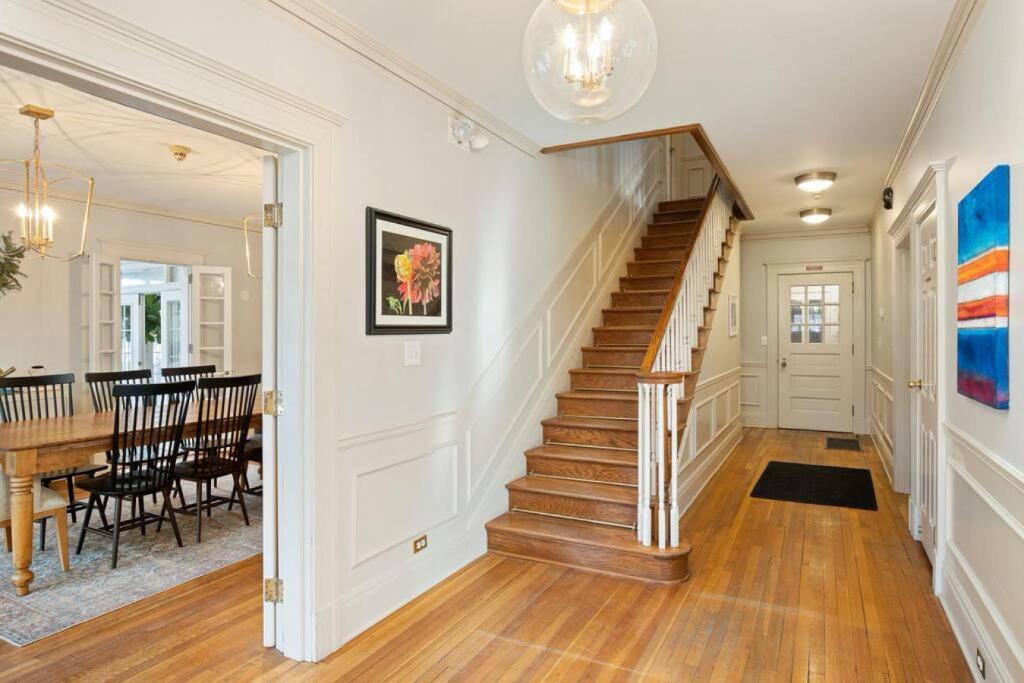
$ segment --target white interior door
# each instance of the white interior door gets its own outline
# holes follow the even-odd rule
[[[265,392],[277,389],[277,354],[278,350],[277,283],[277,230],[265,226],[262,231],[262,316],[262,387]],[[263,501],[263,578],[276,579],[280,577],[278,564],[277,453],[276,442],[277,422],[274,417],[263,415]],[[279,199],[279,169],[276,157],[269,156],[264,159],[263,169],[264,203],[276,203]],[[264,601],[263,614],[263,643],[267,648],[278,644],[277,634],[278,624],[276,603]]]
[[[842,432],[853,432],[853,273],[779,275],[779,427],[786,428]]]
[[[937,252],[936,215],[934,209],[920,224],[915,246],[917,254],[917,275],[914,323],[914,372],[917,377],[907,383],[913,391],[914,415],[912,419],[914,456],[913,494],[919,539],[933,565],[935,561],[938,491],[938,467],[937,342]]]
[[[166,289],[161,294],[161,331],[162,367],[177,367],[188,365],[187,351],[189,342],[188,331],[187,309],[180,289]]]
[[[190,278],[191,292],[191,363],[199,365],[214,364],[219,372],[230,373],[231,369],[232,322],[231,301],[231,269],[227,267],[205,266],[192,266]]]
[[[140,369],[144,367],[145,353],[143,308],[141,304],[141,295],[134,293],[122,293],[120,299],[120,312],[121,370],[128,370]]]
[[[91,312],[89,330],[89,367],[92,372],[116,371],[121,369],[122,346],[121,323],[120,262],[118,258],[105,257],[101,254],[95,254],[90,257],[91,261]]]

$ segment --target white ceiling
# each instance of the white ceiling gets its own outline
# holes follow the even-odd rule
[[[322,0],[327,5],[396,52],[465,95],[497,117],[544,146],[696,122],[702,123],[757,217],[758,229],[797,230],[802,228],[797,212],[817,204],[793,186],[793,175],[817,168],[839,172],[839,181],[819,205],[834,208],[829,226],[863,226],[869,221],[886,174],[920,91],[955,0],[645,0],[659,32],[659,65],[654,81],[639,104],[620,118],[598,126],[567,125],[544,112],[530,95],[521,68],[522,35],[538,0],[430,0],[390,0],[385,11],[380,0]]]
[[[262,202],[262,157],[265,153],[237,142],[94,97],[45,79],[0,67],[0,159],[22,159],[32,156],[32,120],[17,113],[22,104],[34,104],[56,110],[55,118],[41,122],[41,148],[43,161],[62,164],[95,177],[95,202],[237,225],[244,216],[257,213]],[[182,144],[195,150],[184,162],[175,161],[167,147],[172,144]],[[17,187],[18,174],[0,170],[0,186]]]

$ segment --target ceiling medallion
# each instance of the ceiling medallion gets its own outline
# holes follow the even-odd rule
[[[23,175],[24,186],[21,200],[15,208],[15,213],[18,218],[20,239],[25,246],[43,256],[51,256],[46,252],[54,245],[57,216],[49,202],[50,189],[59,184],[81,184],[81,189],[86,190],[81,235],[78,252],[61,260],[71,260],[84,255],[89,217],[93,198],[94,179],[78,171],[62,165],[45,162],[41,157],[40,144],[40,122],[53,118],[55,111],[35,105],[25,105],[19,109],[19,113],[32,119],[34,132],[32,158],[19,160],[0,159],[0,167],[14,167],[19,176]]]
[[[657,37],[653,20],[642,0],[543,0],[532,15],[524,37],[523,65],[527,82],[534,97],[550,114],[567,121],[586,124],[608,121],[624,113],[639,101],[653,78],[657,60]]]

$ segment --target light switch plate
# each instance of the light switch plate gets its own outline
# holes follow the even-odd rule
[[[766,347],[768,346],[768,337],[766,336],[761,336],[760,341],[761,346]]]
[[[421,364],[421,343],[417,341],[412,342],[404,342],[404,362],[405,366],[417,366]]]

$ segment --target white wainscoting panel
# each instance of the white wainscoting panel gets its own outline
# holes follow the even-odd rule
[[[771,427],[776,426],[767,422],[766,371],[766,364],[762,362],[741,362],[739,398],[743,425],[750,427]]]
[[[327,513],[344,522],[345,532],[329,551],[341,572],[330,578],[332,594],[341,596],[317,613],[317,651],[322,658],[383,617],[453,573],[486,550],[485,522],[507,509],[506,481],[526,472],[523,451],[541,443],[540,420],[555,413],[555,393],[568,386],[568,370],[580,364],[580,347],[586,344],[606,305],[658,200],[664,198],[662,141],[653,139],[642,145],[635,168],[604,206],[594,224],[574,250],[567,254],[563,266],[454,411],[413,424],[339,440],[332,471],[323,474],[348,483],[346,493],[330,501]],[[414,556],[411,551],[412,538],[428,533],[428,548]],[[374,519],[372,527],[359,522]]]
[[[689,440],[682,446],[679,492],[680,513],[684,513],[742,438],[742,426],[740,418],[740,386],[741,368],[738,367],[700,382],[697,387],[689,420],[691,427]]]
[[[894,408],[893,379],[877,368],[869,367],[867,372],[869,432],[882,461],[883,467],[889,479],[890,485],[894,485],[895,475],[893,425]]]
[[[1021,569],[1024,565],[1024,474],[957,428],[946,423],[945,428],[949,441],[949,524],[943,592],[940,596],[968,662],[974,662],[975,650],[980,649],[986,660],[988,681],[1024,681],[1024,583],[1021,579]]]

